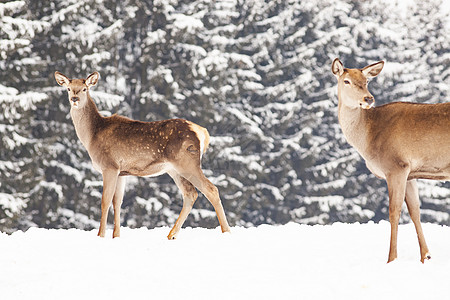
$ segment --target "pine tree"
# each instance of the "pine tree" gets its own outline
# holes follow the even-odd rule
[[[25,83],[40,63],[32,51],[32,42],[35,36],[47,28],[48,23],[31,20],[27,14],[26,3],[22,1],[0,3],[0,112],[0,174],[0,230],[8,232],[19,226],[19,218],[23,216],[23,210],[27,205],[29,201],[41,189],[37,185],[39,178],[43,175],[36,158],[40,156],[42,149],[40,141],[33,136],[33,112],[38,104],[47,98],[45,94]]]
[[[381,75],[372,81],[369,87],[379,105],[393,101],[448,102],[449,63],[448,20],[439,9],[441,2],[346,1],[254,0],[193,1],[87,0],[75,2],[58,0],[50,3],[35,1],[17,1],[0,4],[0,141],[0,230],[9,231],[30,226],[94,228],[100,218],[101,174],[94,171],[87,152],[78,140],[70,118],[66,92],[54,82],[53,73],[57,70],[73,78],[85,77],[93,71],[100,71],[101,81],[90,93],[103,114],[119,113],[138,120],[151,121],[172,118],[185,118],[207,128],[211,135],[210,148],[203,158],[204,173],[218,186],[230,223],[245,226],[267,223],[282,224],[291,221],[306,223],[361,222],[388,218],[386,184],[371,175],[360,156],[344,139],[337,118],[336,81],[330,71],[331,61],[338,56],[348,67],[361,67],[382,59],[387,62]],[[172,225],[182,206],[181,195],[169,176],[150,179],[129,177],[123,205],[122,224],[131,227]],[[447,202],[450,188],[447,183],[420,181],[425,220],[445,224],[450,222]],[[212,206],[201,195],[185,225],[213,227],[218,224]]]

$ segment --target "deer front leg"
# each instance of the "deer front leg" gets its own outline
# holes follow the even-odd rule
[[[109,207],[110,207],[116,187],[118,176],[118,170],[103,170],[102,174],[103,176],[103,189],[101,205],[101,218],[99,231],[97,236],[104,237],[105,235],[106,227]]]
[[[123,200],[124,193],[126,181],[126,177],[122,176],[119,176],[117,180],[116,187],[113,199],[114,215],[114,223],[113,238],[120,237],[120,215],[121,207]]]
[[[404,174],[404,172],[399,172],[390,175],[386,178],[388,187],[389,195],[389,219],[391,227],[390,248],[389,252],[388,263],[396,259],[397,257],[397,244],[398,226],[402,205],[405,198],[405,194],[406,182],[407,174]]]
[[[406,195],[405,199],[410,216],[415,226],[416,231],[418,238],[421,258],[421,262],[424,263],[425,259],[431,259],[431,255],[429,254],[429,250],[426,243],[421,224],[420,219],[420,203],[418,191],[417,184],[416,180],[409,180],[406,185]]]

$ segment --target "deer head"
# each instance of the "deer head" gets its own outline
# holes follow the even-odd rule
[[[332,71],[338,81],[338,92],[340,95],[339,99],[345,99],[342,104],[350,108],[356,108],[360,107],[364,109],[369,109],[373,107],[375,103],[374,97],[372,95],[368,90],[368,79],[375,77],[380,73],[384,65],[383,60],[360,69],[346,69],[337,57],[332,64]]]
[[[77,109],[81,108],[85,106],[89,97],[89,88],[97,84],[100,75],[97,71],[91,74],[85,79],[70,79],[66,76],[56,70],[55,75],[56,82],[60,85],[66,87],[68,91],[68,97],[71,104],[71,107]]]

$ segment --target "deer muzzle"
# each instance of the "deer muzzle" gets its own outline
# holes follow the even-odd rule
[[[374,97],[372,96],[365,96],[362,102],[360,102],[360,106],[364,109],[369,109],[373,107],[375,103]]]
[[[80,98],[78,97],[71,97],[71,101],[73,106],[76,107],[77,107],[80,100]]]

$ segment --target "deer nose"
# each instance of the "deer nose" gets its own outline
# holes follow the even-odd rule
[[[72,102],[76,102],[80,101],[80,98],[78,97],[72,97],[71,100]]]
[[[370,106],[374,104],[374,97],[372,96],[366,96],[368,97],[364,97],[364,100],[367,104],[368,105]]]

